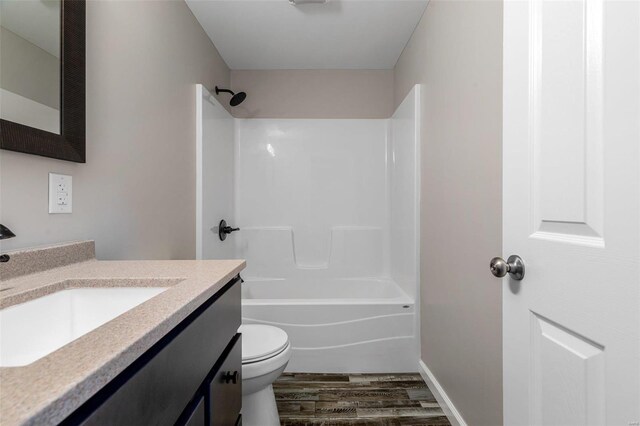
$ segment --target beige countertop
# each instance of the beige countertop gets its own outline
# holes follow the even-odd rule
[[[129,261],[98,261],[93,258],[93,242],[78,243],[90,246],[91,255],[76,263],[0,281],[0,309],[67,288],[90,287],[155,286],[169,287],[167,290],[29,365],[18,367],[0,367],[0,425],[33,424],[56,424],[64,419],[122,371],[203,303],[211,297],[244,268],[245,262],[241,260]],[[16,254],[17,261],[26,252]],[[69,249],[69,244],[57,248]]]

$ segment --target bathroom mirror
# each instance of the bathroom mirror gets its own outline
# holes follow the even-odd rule
[[[80,0],[0,0],[0,148],[76,162],[85,162],[85,2]]]

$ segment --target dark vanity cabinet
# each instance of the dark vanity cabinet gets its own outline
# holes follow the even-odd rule
[[[241,335],[237,333],[241,321],[240,280],[237,276],[215,295],[201,306],[64,421],[63,424],[104,425],[216,425],[233,426],[241,423],[240,413],[242,396],[241,389]]]

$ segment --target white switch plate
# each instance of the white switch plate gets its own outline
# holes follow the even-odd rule
[[[53,173],[49,173],[49,214],[68,213],[72,213],[72,176]]]

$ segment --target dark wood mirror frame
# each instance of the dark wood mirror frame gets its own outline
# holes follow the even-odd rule
[[[85,133],[85,0],[62,0],[61,5],[61,56],[60,61],[61,71],[60,126],[61,134],[57,134],[5,120],[0,119],[0,148],[8,150],[38,155],[58,159],[82,163],[86,163]]]

